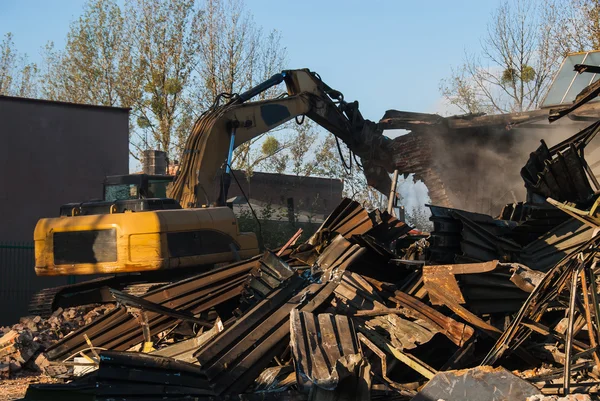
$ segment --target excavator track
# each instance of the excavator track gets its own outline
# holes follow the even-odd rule
[[[54,300],[63,287],[55,287],[53,288],[47,288],[40,291],[33,295],[31,299],[28,307],[28,311],[30,315],[36,316],[40,316],[46,318],[50,316],[53,312],[53,307],[52,307]]]
[[[44,289],[34,294],[31,299],[28,307],[28,311],[30,315],[40,316],[46,318],[50,316],[58,307],[63,307],[76,306],[78,305],[69,305],[63,302],[58,302],[62,297],[80,291],[90,291],[90,289],[101,288],[115,280],[114,276],[108,276],[85,281],[84,282],[49,288]]]
[[[90,304],[115,302],[108,289],[112,288],[138,297],[169,283],[202,273],[213,268],[215,266],[200,265],[169,271],[147,272],[140,274],[122,275],[102,277],[74,284],[43,289],[32,296],[28,309],[31,315],[38,315],[45,318],[50,316],[56,309],[80,306]]]

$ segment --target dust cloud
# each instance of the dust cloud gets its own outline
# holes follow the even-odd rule
[[[551,124],[544,122],[536,124],[534,128],[495,129],[483,128],[453,132],[447,135],[432,135],[436,169],[439,173],[453,207],[460,209],[497,216],[505,204],[526,200],[526,192],[520,172],[532,152],[538,148],[542,139],[551,147],[576,133],[587,125],[566,120]]]

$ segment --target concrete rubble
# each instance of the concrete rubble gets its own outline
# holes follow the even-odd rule
[[[110,304],[104,305],[86,305],[64,310],[60,307],[49,317],[45,319],[38,316],[29,316],[21,318],[20,322],[10,327],[0,327],[0,378],[5,379],[16,376],[19,372],[26,373],[41,372],[48,364],[43,352],[49,347],[75,330],[88,324],[113,309],[116,305]]]

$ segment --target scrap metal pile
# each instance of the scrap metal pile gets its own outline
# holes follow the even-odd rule
[[[294,238],[279,250],[178,281],[138,297],[113,291],[118,307],[49,347],[44,355],[50,362],[46,372],[71,379],[63,384],[31,385],[25,398],[30,400],[59,398],[129,400],[177,399],[310,400],[386,400],[543,399],[545,395],[579,392],[595,394],[600,383],[600,316],[595,261],[600,248],[598,205],[598,184],[582,155],[584,147],[600,129],[600,122],[550,149],[543,142],[521,172],[529,192],[527,202],[505,206],[498,218],[459,210],[431,206],[434,229],[427,241],[410,233],[411,228],[383,211],[369,212],[352,200],[344,200],[306,243],[294,246]]]

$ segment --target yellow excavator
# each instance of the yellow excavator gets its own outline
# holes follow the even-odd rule
[[[122,288],[141,282],[144,289],[188,275],[221,263],[251,257],[259,253],[256,234],[240,232],[233,210],[225,205],[230,182],[232,157],[235,147],[295,118],[306,116],[342,140],[354,154],[360,158],[369,184],[386,194],[390,187],[389,172],[393,171],[393,164],[386,149],[390,141],[374,123],[363,118],[358,108],[358,102],[346,102],[342,94],[323,83],[319,75],[307,69],[285,70],[242,94],[219,96],[228,100],[222,105],[217,97],[214,105],[200,116],[187,139],[179,171],[171,183],[171,177],[123,176],[106,180],[104,200],[63,205],[60,210],[60,217],[40,219],[34,231],[36,272],[38,276],[109,274],[113,276],[67,286],[44,290],[35,296],[30,307],[31,312],[41,314],[60,306],[103,301],[109,296],[108,286]],[[249,100],[282,82],[287,86],[287,94],[262,101]],[[157,190],[162,184],[166,191]]]

